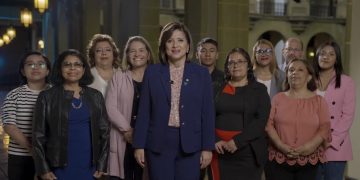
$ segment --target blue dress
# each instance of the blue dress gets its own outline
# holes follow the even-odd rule
[[[73,98],[72,103],[71,109],[69,113],[68,128],[67,162],[67,166],[61,168],[57,168],[53,170],[54,173],[58,180],[70,180],[74,179],[79,180],[90,180],[94,179],[93,175],[95,171],[95,168],[92,164],[92,149],[91,136],[90,119],[90,115],[89,108],[79,99]]]

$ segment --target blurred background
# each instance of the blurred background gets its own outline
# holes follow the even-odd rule
[[[194,44],[204,37],[212,37],[218,40],[220,55],[218,65],[222,69],[226,52],[235,47],[243,47],[252,53],[252,47],[256,41],[261,38],[270,40],[276,48],[277,60],[281,63],[281,51],[287,38],[297,36],[303,41],[307,59],[312,60],[316,49],[323,41],[334,40],[341,46],[342,56],[345,72],[354,78],[358,88],[360,81],[359,63],[360,49],[356,43],[360,42],[360,24],[356,17],[360,17],[360,0],[354,0],[0,0],[0,104],[8,91],[19,85],[18,68],[20,57],[29,50],[39,50],[46,54],[53,62],[61,51],[72,48],[85,52],[86,45],[92,36],[97,33],[105,33],[112,36],[121,51],[129,36],[136,35],[144,36],[150,43],[154,51],[157,52],[157,40],[162,26],[171,21],[179,21],[185,23],[191,31]],[[355,159],[349,163],[346,172],[348,178],[360,179],[360,141],[356,138],[360,136],[359,107],[358,105],[356,118],[352,130],[353,150]],[[5,163],[6,159],[0,158],[0,165]],[[0,173],[4,170],[0,168]]]

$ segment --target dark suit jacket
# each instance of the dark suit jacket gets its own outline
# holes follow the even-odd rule
[[[268,155],[267,146],[267,138],[265,128],[269,115],[271,107],[270,98],[264,85],[256,81],[254,81],[249,83],[249,88],[246,92],[245,101],[246,105],[244,111],[243,129],[241,134],[237,135],[233,138],[238,149],[239,149],[245,146],[250,145],[255,155],[256,160],[259,165],[264,165],[267,160]],[[215,102],[220,97],[218,93],[222,93],[223,87],[226,85],[226,81],[222,87],[222,88],[219,88],[217,94]]]
[[[210,76],[207,69],[191,62],[186,62],[185,65],[181,90],[179,110],[180,120],[180,132],[181,146],[184,152],[189,153],[196,152],[202,150],[212,150],[215,148],[214,131],[214,111],[212,85]],[[169,66],[164,64],[156,64],[148,67],[145,72],[140,101],[138,114],[135,127],[133,143],[134,148],[148,149],[152,151],[161,153],[164,143],[168,124],[171,105],[171,84]]]

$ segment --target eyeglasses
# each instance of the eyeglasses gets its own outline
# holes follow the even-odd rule
[[[84,67],[84,64],[80,62],[76,62],[72,63],[68,62],[63,62],[62,65],[63,68],[68,68],[66,69],[74,68],[79,69]]]
[[[39,69],[43,69],[47,68],[47,64],[44,62],[41,62],[37,63],[25,63],[25,66],[28,68],[35,69],[37,67],[41,68]]]
[[[259,55],[268,55],[266,56],[272,55],[272,49],[268,48],[266,49],[260,49],[256,51],[256,54]]]
[[[286,51],[299,52],[303,50],[296,48],[285,48]]]
[[[228,63],[228,67],[232,68],[236,66],[234,65],[244,65],[248,63],[247,61],[229,61]]]

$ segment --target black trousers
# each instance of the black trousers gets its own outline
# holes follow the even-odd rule
[[[35,175],[35,171],[34,162],[32,156],[20,156],[8,154],[8,174],[9,180],[33,180]]]
[[[316,180],[316,177],[318,168],[318,164],[314,165],[310,164],[309,163],[303,166],[301,166],[297,164],[293,165],[289,165],[285,162],[281,164],[277,163],[274,159],[273,161],[268,161],[265,167],[265,172],[266,180]]]

